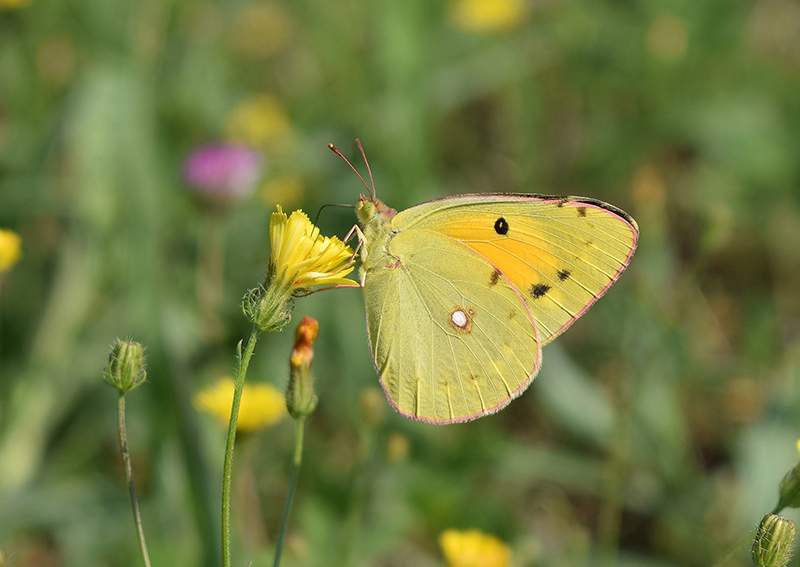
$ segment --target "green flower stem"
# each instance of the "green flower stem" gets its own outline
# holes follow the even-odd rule
[[[730,561],[743,550],[751,546],[758,528],[754,528],[741,540],[733,547],[729,550],[727,554],[714,563],[713,567],[722,567]]]
[[[305,418],[301,418],[296,420],[296,442],[293,463],[285,506],[283,514],[282,521],[277,543],[273,567],[279,567],[282,553],[284,539],[286,533],[291,509],[296,488],[298,475],[302,460],[303,440],[304,432]]]
[[[237,368],[233,401],[228,430],[223,472],[222,495],[222,558],[224,567],[231,567],[231,551],[230,547],[231,533],[231,489],[233,458],[233,454],[238,418],[239,408],[249,362],[254,350],[260,331],[258,326],[254,326],[244,352],[241,351],[241,342],[239,343],[237,355]]]
[[[144,534],[136,495],[134,485],[132,469],[127,441],[125,414],[125,399],[124,394],[120,394],[118,406],[118,428],[119,442],[122,454],[126,477],[128,483],[134,518],[139,540],[141,550],[146,567],[150,567],[150,561]]]

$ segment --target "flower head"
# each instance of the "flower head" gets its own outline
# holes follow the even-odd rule
[[[449,567],[506,567],[510,564],[511,552],[509,546],[494,535],[484,533],[476,529],[462,531],[449,529],[441,533],[439,537],[439,543]]]
[[[452,0],[450,12],[451,20],[456,28],[464,32],[479,33],[489,33],[506,31],[516,26],[523,18],[525,14],[525,8],[523,0]]]
[[[270,238],[271,246],[270,271],[284,285],[289,287],[296,293],[317,285],[356,285],[355,281],[345,278],[354,268],[353,250],[335,237],[324,237],[303,212],[299,210],[292,213],[289,217],[278,206],[278,211],[272,214],[270,222]]]
[[[262,330],[280,330],[289,322],[293,299],[310,293],[312,287],[323,285],[357,285],[356,281],[345,278],[354,268],[355,260],[353,250],[335,237],[324,237],[301,210],[295,211],[288,218],[279,205],[270,220],[271,256],[265,285],[249,291],[243,301],[243,310],[247,317]]]
[[[231,144],[220,144],[200,147],[191,154],[183,163],[184,179],[187,185],[205,204],[214,209],[224,208],[245,200],[253,193],[263,171],[264,159],[260,152],[246,146]]]
[[[254,432],[273,425],[286,415],[284,396],[279,390],[270,384],[246,382],[243,389],[237,425],[237,432]],[[223,424],[227,424],[230,418],[234,392],[234,382],[232,378],[226,377],[203,389],[194,396],[194,404],[197,409],[213,416]]]
[[[21,239],[18,234],[11,230],[4,229],[0,229],[0,274],[11,268],[18,261],[21,256]]]

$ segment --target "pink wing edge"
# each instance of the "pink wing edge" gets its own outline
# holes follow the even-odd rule
[[[627,256],[622,264],[606,286],[574,316],[551,335],[543,339],[542,345],[546,345],[561,334],[579,318],[607,292],[610,288],[619,278],[623,271],[627,268],[638,245],[639,232],[638,227],[633,219],[627,213],[609,205],[605,206],[600,206],[592,202],[576,201],[564,201],[560,199],[557,202],[564,204],[586,206],[590,206],[594,208],[602,210],[605,214],[611,214],[623,220],[630,227],[632,234],[632,244]]]

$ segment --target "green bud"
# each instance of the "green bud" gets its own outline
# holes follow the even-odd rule
[[[760,567],[785,567],[790,560],[792,549],[796,534],[796,527],[794,522],[785,517],[773,514],[768,514],[762,520],[758,528],[752,547],[752,554],[755,564]]]
[[[313,358],[313,344],[318,335],[318,322],[312,318],[307,316],[299,324],[296,333],[295,344],[290,357],[290,377],[286,392],[286,400],[287,408],[291,416],[296,419],[305,419],[313,412],[317,404],[317,397],[313,387],[313,376],[311,369]]]
[[[242,308],[246,317],[263,331],[280,331],[290,322],[293,305],[293,300],[290,289],[280,285],[276,277],[269,275],[266,287],[262,286],[249,290],[243,299]]]
[[[781,482],[779,488],[779,499],[778,510],[785,508],[796,508],[800,507],[800,463],[799,463],[786,473]]]
[[[122,340],[118,339],[112,348],[107,369],[104,374],[105,379],[112,385],[118,389],[122,395],[138,386],[146,379],[146,366],[143,346],[139,343],[131,340]]]

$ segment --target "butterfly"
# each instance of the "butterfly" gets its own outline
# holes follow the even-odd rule
[[[540,369],[543,347],[564,331],[608,290],[628,265],[638,242],[638,226],[632,217],[616,207],[592,198],[517,194],[478,194],[453,196],[426,202],[399,212],[382,203],[362,178],[368,194],[360,196],[356,209],[359,225],[361,276],[369,344],[382,387],[394,409],[412,419],[439,424],[465,422],[499,411],[524,392]],[[332,144],[328,146],[351,166],[340,152]],[[355,142],[367,162],[359,140]]]

